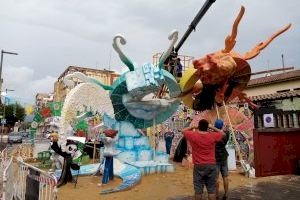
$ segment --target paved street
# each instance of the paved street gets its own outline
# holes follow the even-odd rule
[[[230,190],[230,194],[229,199],[232,200],[284,200],[282,199],[290,200],[300,200],[300,176],[292,175],[288,175],[284,176],[264,177],[264,181],[253,184],[249,183],[235,188]],[[194,200],[193,196],[178,196],[173,198],[169,198],[168,200]]]
[[[247,185],[239,187],[235,189],[231,192],[231,199],[254,199],[252,200],[257,199],[266,200],[264,199],[280,200],[284,199],[289,200],[299,200],[300,196],[300,176],[296,176],[288,175],[289,176],[270,177],[270,180],[275,180],[273,181],[265,181],[252,185]]]

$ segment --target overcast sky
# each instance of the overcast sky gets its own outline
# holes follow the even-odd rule
[[[131,59],[139,64],[151,61],[154,53],[165,51],[169,44],[167,37],[173,28],[179,30],[179,38],[183,35],[191,21],[206,0],[115,0],[111,1],[93,0],[0,0],[0,49],[17,52],[18,56],[4,55],[3,70],[4,88],[15,89],[9,95],[23,102],[32,103],[36,92],[52,92],[54,83],[57,78],[68,66],[72,65],[103,69],[108,69],[110,62],[111,69],[121,73],[122,64],[111,46],[113,37],[119,32],[127,38],[127,44],[122,48]],[[296,70],[300,68],[300,33],[299,29],[300,21],[299,9],[300,5],[300,0],[216,0],[197,27],[196,32],[193,32],[180,50],[179,54],[189,55],[198,58],[208,53],[216,51],[224,47],[224,39],[231,31],[231,26],[242,5],[246,6],[246,12],[240,24],[235,50],[241,53],[251,50],[258,42],[263,41],[273,33],[289,23],[293,24],[291,29],[279,37],[257,57],[250,61],[253,72],[268,69],[269,62],[269,69],[281,67],[281,53],[285,55],[285,66],[294,66]]]

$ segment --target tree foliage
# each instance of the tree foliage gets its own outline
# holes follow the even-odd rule
[[[7,125],[9,125],[13,126],[15,123],[16,122],[20,120],[21,121],[23,121],[25,117],[25,109],[20,104],[16,103],[17,104],[13,104],[5,105],[5,115],[4,112],[4,105],[1,105],[2,116],[6,115],[5,116],[7,122]]]

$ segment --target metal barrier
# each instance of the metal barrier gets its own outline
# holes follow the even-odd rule
[[[29,187],[28,183],[28,179],[34,180],[38,182],[38,199],[41,200],[53,200],[57,199],[57,188],[56,186],[57,182],[55,177],[33,166],[26,163],[20,158],[18,158],[17,161],[17,165],[18,169],[17,176],[15,184],[15,197],[22,200],[25,199],[26,193],[26,192],[31,191],[27,188]]]
[[[5,169],[4,170],[2,176],[3,176],[3,180],[2,185],[3,183],[2,190],[3,190],[2,195],[2,199],[5,200],[12,200],[14,196],[14,192],[13,181],[14,180],[13,176],[14,176],[13,170],[13,166],[12,157],[8,162]]]
[[[1,160],[7,160],[8,155],[8,151],[6,147],[5,149],[1,151]]]
[[[6,167],[6,166],[8,159],[8,153],[7,148],[6,148],[2,150],[0,154],[0,168],[1,176],[2,178],[2,174],[4,170]]]
[[[10,160],[8,156],[8,152],[7,148],[6,148],[2,150],[0,156],[1,156],[0,159],[1,164],[0,165],[0,175],[1,173],[0,180],[0,187],[2,191],[0,191],[2,199],[4,200],[8,199],[12,199],[10,196],[11,193],[12,195],[10,188],[7,188],[8,177],[11,169],[12,163],[11,158]],[[7,189],[7,193],[6,191]]]

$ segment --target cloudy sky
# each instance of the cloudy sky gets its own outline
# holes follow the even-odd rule
[[[112,70],[119,72],[123,71],[121,62],[111,47],[113,36],[120,32],[127,38],[127,45],[122,47],[128,56],[137,63],[141,64],[151,61],[154,53],[165,51],[169,43],[167,37],[173,28],[179,30],[179,38],[181,37],[196,14],[206,0],[116,0],[112,1],[94,0],[0,0],[0,50],[18,52],[19,56],[5,55],[3,65],[3,74],[4,84],[3,88],[15,89],[9,95],[24,103],[32,103],[36,92],[52,92],[54,82],[57,78],[68,66],[73,65],[102,69],[108,69],[110,64]],[[235,50],[241,53],[248,51],[258,43],[264,40],[276,31],[289,23],[293,24],[292,28],[278,38],[256,58],[250,61],[253,71],[258,71],[281,67],[281,54],[285,54],[285,64],[300,69],[300,33],[299,29],[300,21],[299,9],[300,5],[300,0],[216,0],[197,27],[196,32],[193,32],[180,50],[180,54],[189,55],[198,58],[206,54],[223,48],[225,36],[231,32],[231,26],[242,4],[246,7],[246,12],[240,24]]]

